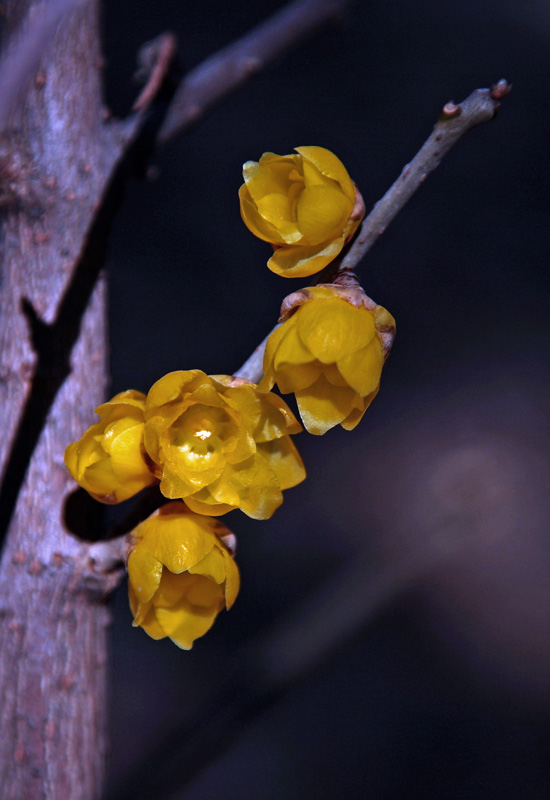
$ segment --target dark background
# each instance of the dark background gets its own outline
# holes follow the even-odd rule
[[[308,481],[290,491],[271,521],[256,522],[235,511],[224,519],[238,536],[242,589],[237,603],[189,653],[133,629],[124,586],[114,600],[109,800],[245,800],[363,800],[548,800],[550,796],[550,544],[548,534],[548,177],[550,137],[550,8],[545,1],[374,0],[353,5],[340,24],[325,29],[268,68],[154,158],[156,181],[132,180],[113,228],[110,250],[112,394],[131,387],[145,391],[168,370],[199,368],[211,373],[235,371],[274,324],[282,297],[308,281],[286,281],[266,270],[270,247],[251,236],[240,220],[237,197],[242,163],[269,150],[285,155],[298,145],[325,145],[342,159],[371,208],[426,139],[443,105],[505,77],[514,85],[496,120],[468,133],[409,203],[359,268],[364,288],[397,318],[398,334],[376,401],[354,433],[334,430],[321,438],[301,434],[297,442],[308,469]],[[183,68],[189,69],[279,7],[268,0],[104,3],[107,101],[117,115],[126,116],[138,90],[131,79],[139,46],[168,28],[178,34]]]

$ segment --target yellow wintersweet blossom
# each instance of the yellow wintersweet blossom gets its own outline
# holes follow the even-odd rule
[[[340,423],[346,430],[354,429],[379,390],[382,367],[391,347],[395,332],[395,321],[390,314],[367,297],[360,287],[345,288],[333,285],[318,285],[294,293],[283,301],[282,316],[285,321],[269,336],[264,357],[264,377],[260,383],[260,389],[271,389],[276,382],[282,393],[294,392],[304,426],[311,433],[320,435]]]
[[[181,648],[190,650],[195,639],[204,635],[212,626],[219,611],[232,606],[238,594],[240,582],[238,569],[224,540],[231,546],[234,536],[218,520],[193,513],[181,501],[167,503],[132,532],[133,546],[128,557],[129,601],[134,618],[133,627],[141,626],[154,640],[168,637]]]
[[[274,272],[285,277],[302,277],[309,276],[321,270],[336,257],[355,232],[364,214],[364,205],[361,197],[343,164],[331,151],[318,146],[296,147],[297,155],[280,156],[272,153],[264,153],[259,162],[247,161],[243,167],[244,182],[239,191],[241,216],[250,231],[261,239],[272,244],[275,252],[266,265]]]
[[[94,412],[100,416],[100,422],[89,428],[79,441],[69,445],[65,452],[65,464],[77,483],[99,501],[110,504],[118,503],[131,497],[144,488],[158,481],[147,465],[142,443],[143,438],[145,395],[137,391],[129,390],[118,394],[108,402],[99,406]]]
[[[145,447],[155,466],[162,493],[168,498],[181,498],[194,512],[217,516],[239,507],[251,518],[268,519],[283,501],[282,490],[295,486],[305,478],[305,468],[289,434],[300,432],[302,428],[284,401],[272,393],[259,392],[257,386],[246,381],[221,375],[209,376],[200,370],[170,372],[155,383],[148,393],[146,402],[144,439]]]

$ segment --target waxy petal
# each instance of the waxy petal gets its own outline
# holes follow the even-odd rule
[[[336,298],[332,300],[307,301],[300,309],[297,324],[298,333],[304,345],[315,357],[324,364],[336,363],[349,354],[364,347],[371,341],[375,334],[373,316],[364,309],[355,308],[344,300]]]
[[[148,392],[146,403],[146,419],[151,409],[157,409],[182,397],[184,393],[188,394],[208,380],[208,376],[201,370],[182,370],[169,373],[164,376],[155,383]]]
[[[256,206],[261,217],[276,228],[285,244],[294,244],[300,241],[303,235],[297,224],[294,204],[288,196],[277,193],[271,193],[256,202]]]
[[[200,613],[183,605],[181,607],[166,609],[157,608],[156,613],[157,619],[164,632],[176,645],[185,650],[190,650],[195,640],[203,636],[212,627],[218,612],[214,610],[207,614]]]
[[[67,447],[65,454],[65,464],[77,482],[96,499],[105,503],[118,503],[130,498],[146,487],[156,482],[157,478],[144,458],[143,447],[144,417],[144,395],[137,392],[129,391],[118,394],[111,402],[99,406],[97,410],[101,417],[101,421],[90,427],[78,442],[74,442]],[[129,403],[124,402],[125,397]]]
[[[267,264],[270,270],[284,277],[307,277],[321,270],[340,253],[344,245],[344,238],[340,237],[330,242],[316,245],[280,247],[276,249]]]
[[[349,354],[343,358],[338,360],[338,369],[349,385],[363,397],[375,391],[379,385],[384,361],[381,342],[376,336],[367,347]]]
[[[341,235],[352,208],[349,200],[339,189],[328,186],[314,186],[304,189],[300,195],[297,205],[297,219],[299,231],[304,235],[304,244],[315,245],[336,239]]]
[[[303,277],[319,271],[336,257],[357,228],[359,221],[351,218],[356,198],[355,187],[342,163],[332,152],[320,147],[308,146],[297,148],[298,155],[279,156],[272,153],[265,153],[258,162],[247,161],[243,167],[244,182],[239,191],[241,217],[252,233],[273,245],[276,254],[268,261],[268,267],[276,273],[290,277]]]
[[[275,244],[285,244],[283,237],[276,227],[270,223],[261,216],[248,191],[247,187],[243,184],[239,191],[240,206],[241,216],[245,224],[254,235],[263,240]]]
[[[355,196],[355,187],[346,169],[341,161],[330,151],[324,148],[316,146],[302,146],[295,149],[305,160],[312,164],[324,175],[338,183],[349,200],[353,203]]]
[[[285,438],[263,443],[258,446],[259,453],[266,459],[277,478],[281,489],[284,490],[294,487],[304,480],[306,476],[306,470],[293,442],[289,437]]]
[[[337,387],[329,383],[322,374],[315,383],[306,389],[296,393],[296,398],[302,420],[308,432],[318,435],[326,433],[329,429],[342,422],[350,413],[356,393],[353,389],[346,387]]]
[[[224,549],[224,556],[226,563],[226,580],[225,585],[226,609],[230,609],[234,603],[238,594],[240,587],[240,576],[239,571],[234,560],[228,552]]]
[[[218,612],[224,607],[230,607],[236,598],[240,582],[238,570],[230,553],[217,534],[233,537],[231,532],[217,521],[193,513],[181,502],[166,504],[133,532],[134,543],[128,561],[130,607],[134,616],[134,626],[141,626],[155,639],[167,636],[180,646],[189,649],[197,637],[203,635],[211,626]]]
[[[195,574],[209,578],[217,584],[222,584],[225,579],[225,561],[222,552],[218,547],[214,547],[209,554],[188,570],[190,574]]]
[[[268,519],[281,504],[283,500],[278,480],[266,459],[258,453],[238,465],[228,466],[218,481],[210,489],[211,494],[220,502],[238,507],[246,514],[255,519]]]
[[[163,566],[159,559],[147,548],[136,546],[131,552],[128,559],[128,575],[136,597],[140,603],[146,603],[150,601],[157,589],[161,578]]]
[[[368,408],[378,393],[378,388],[366,397],[362,398],[358,396],[357,401],[360,408],[354,408],[341,424],[344,429],[349,431],[354,429],[360,421]]]

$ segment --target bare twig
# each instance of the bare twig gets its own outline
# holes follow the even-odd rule
[[[510,87],[505,80],[501,80],[491,89],[478,89],[459,105],[450,102],[445,105],[437,122],[430,136],[412,161],[404,167],[399,177],[373,209],[363,222],[358,235],[340,265],[340,269],[352,269],[356,266],[426,178],[440,163],[442,159],[462,136],[473,127],[493,119],[499,106],[499,100],[508,94]]]
[[[45,51],[51,42],[58,27],[65,15],[82,4],[83,0],[51,0],[42,6],[35,6],[16,34],[11,37],[9,46],[0,61],[0,132],[4,129],[15,106],[22,103],[24,93],[33,74],[37,71]]]
[[[147,108],[158,93],[167,74],[177,49],[177,39],[172,33],[168,32],[161,35],[152,41],[145,44],[141,49],[139,56],[141,63],[141,67],[138,73],[138,77],[145,76],[146,84],[133,105],[133,111],[142,111]]]
[[[295,0],[244,36],[207,59],[187,75],[176,92],[175,96],[158,137],[158,142],[164,142],[176,135],[181,133],[206,113],[212,105],[225,97],[291,46],[312,33],[318,28],[339,16],[352,0]]]
[[[234,375],[234,377],[243,378],[257,384],[261,380],[263,373],[263,360],[266,344],[270,334],[259,344],[247,360]]]
[[[400,176],[364,220],[357,236],[339,266],[337,274],[344,270],[353,270],[398,213],[431,172],[438,166],[442,159],[458,140],[470,129],[494,118],[500,104],[499,101],[509,93],[511,87],[505,80],[501,80],[490,89],[477,89],[460,106],[450,102],[445,105],[437,122],[430,136],[412,161],[404,167]],[[236,373],[235,377],[243,377],[257,384],[261,380],[263,373],[263,359],[267,336]]]

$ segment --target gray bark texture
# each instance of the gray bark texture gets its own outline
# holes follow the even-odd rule
[[[70,532],[65,521],[67,497],[74,493],[74,484],[63,464],[64,449],[94,421],[93,410],[104,398],[106,385],[106,295],[98,248],[94,248],[94,221],[122,148],[122,137],[116,123],[106,124],[102,112],[98,12],[96,0],[87,0],[68,12],[45,50],[39,73],[34,74],[2,133],[0,144],[0,190],[2,238],[2,270],[0,290],[0,405],[4,432],[0,440],[0,473],[3,477],[0,510],[5,543],[0,568],[0,783],[3,800],[73,800],[99,797],[103,781],[105,740],[106,632],[108,613],[104,600],[120,573],[105,574],[93,561],[93,545]],[[7,31],[16,31],[24,44],[25,30],[41,7],[25,0],[7,0]]]

